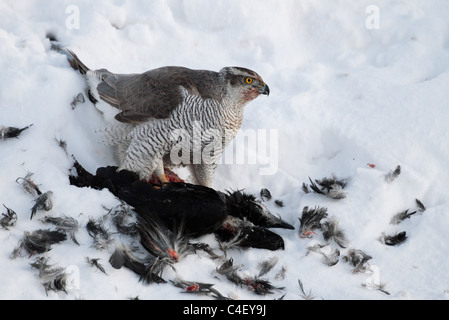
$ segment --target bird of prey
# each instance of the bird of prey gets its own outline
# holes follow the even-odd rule
[[[142,180],[150,180],[154,173],[161,182],[168,182],[164,168],[172,168],[178,165],[187,166],[190,170],[194,183],[210,187],[214,173],[225,147],[235,136],[242,125],[244,108],[249,102],[261,95],[270,95],[269,87],[256,72],[242,67],[224,67],[218,72],[203,70],[194,70],[183,67],[169,66],[158,68],[139,74],[115,74],[105,69],[91,70],[71,51],[67,49],[71,66],[86,77],[90,92],[95,101],[103,101],[115,108],[117,112],[115,116],[116,124],[104,130],[106,142],[117,146],[120,160],[119,170],[128,170],[137,173]]]

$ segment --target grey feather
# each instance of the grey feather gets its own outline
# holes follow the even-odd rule
[[[49,191],[45,193],[40,195],[35,201],[35,203],[31,210],[31,214],[30,221],[34,216],[38,210],[42,210],[49,211],[51,210],[53,206],[52,200],[53,192]]]
[[[217,273],[225,276],[229,280],[237,285],[245,286],[250,291],[258,295],[262,295],[271,294],[275,291],[272,290],[281,290],[285,288],[281,287],[276,287],[271,284],[268,280],[262,279],[258,277],[254,277],[246,275],[242,275],[239,271],[239,267],[233,266],[233,259],[231,258],[223,263],[221,266],[216,269]]]
[[[358,249],[349,249],[347,255],[343,256],[342,260],[349,263],[350,265],[354,267],[353,271],[351,272],[356,273],[364,272],[369,269],[369,266],[368,261],[372,259],[372,256],[371,256],[367,254],[363,251]]]
[[[103,273],[107,275],[107,274],[103,266],[98,262],[99,258],[92,259],[88,257],[86,257],[86,260],[89,265],[96,268],[102,272]]]
[[[390,223],[396,225],[402,222],[403,220],[408,219],[413,215],[416,214],[417,211],[409,212],[409,210],[408,209],[394,215],[391,220]]]
[[[39,269],[39,277],[47,295],[48,295],[48,291],[61,291],[67,293],[67,288],[69,275],[67,273],[65,268],[58,267],[48,264],[48,258],[42,257],[38,257],[34,262],[30,264],[33,268]]]
[[[321,229],[323,233],[323,236],[325,241],[329,241],[333,239],[341,248],[346,248],[348,244],[348,241],[343,231],[339,226],[338,224],[338,220],[336,218],[332,217],[333,218],[328,219],[321,224]]]
[[[310,188],[315,192],[320,194],[325,195],[333,199],[342,199],[346,197],[346,193],[343,189],[347,186],[347,179],[339,179],[333,175],[332,177],[314,181],[309,177],[310,184]],[[309,193],[307,185],[303,183],[302,187],[304,192]]]
[[[279,257],[275,256],[276,257],[272,257],[264,261],[259,264],[260,271],[258,275],[258,277],[260,277],[266,274],[276,265],[279,260]]]
[[[23,250],[24,250],[31,255],[44,253],[51,250],[51,246],[67,239],[67,237],[64,232],[49,230],[43,230],[39,229],[32,232],[25,232],[17,247],[14,250],[11,256],[12,260],[20,256]]]
[[[423,212],[427,209],[426,208],[422,202],[418,199],[415,199],[415,201],[419,210],[419,211]]]
[[[57,231],[62,231],[67,233],[75,244],[79,245],[79,243],[76,238],[76,233],[79,229],[79,224],[77,220],[71,217],[65,216],[64,215],[60,217],[53,217],[47,216],[40,220],[44,223],[50,223],[56,226]]]
[[[328,216],[327,212],[327,208],[321,207],[315,207],[314,209],[310,209],[307,205],[303,210],[301,217],[299,218],[300,222],[299,234],[301,238],[310,238],[313,234],[313,230],[321,228],[321,220]]]
[[[401,173],[401,166],[399,165],[395,168],[396,169],[389,172],[389,173],[385,175],[385,181],[389,183],[393,182]]]
[[[96,220],[92,218],[91,217],[86,225],[86,228],[89,235],[93,238],[94,242],[92,246],[98,250],[103,250],[107,248],[113,239],[112,238],[112,237],[104,225],[105,221],[102,219]]]
[[[3,205],[4,207],[7,211],[6,213],[2,213],[2,217],[0,220],[0,225],[3,229],[8,230],[9,230],[9,227],[15,226],[15,225],[17,221],[17,214],[11,209]]]
[[[16,182],[20,184],[23,188],[23,189],[34,197],[38,197],[38,196],[42,195],[42,193],[39,188],[34,182],[31,178],[34,174],[30,172],[28,172],[25,177],[20,177],[16,179]]]
[[[306,292],[304,289],[304,287],[302,282],[299,278],[298,281],[298,282],[300,289],[301,293],[301,297],[305,300],[314,300],[315,298],[312,292],[313,291]]]
[[[394,246],[402,244],[407,238],[406,232],[404,231],[390,235],[388,235],[384,233],[379,237],[379,241],[383,244],[390,246]]]

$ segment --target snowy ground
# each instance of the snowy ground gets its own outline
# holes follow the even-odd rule
[[[336,0],[231,1],[181,0],[151,1],[3,0],[0,4],[0,126],[31,127],[18,138],[0,141],[0,202],[18,214],[17,224],[9,230],[0,230],[0,299],[124,299],[137,296],[142,299],[193,299],[170,284],[142,286],[135,274],[125,269],[115,270],[107,263],[111,252],[91,248],[92,240],[83,227],[78,234],[79,247],[69,240],[55,246],[47,255],[56,266],[76,268],[79,275],[80,285],[66,293],[45,292],[28,257],[9,259],[24,232],[47,227],[38,220],[46,214],[74,216],[84,227],[90,217],[99,217],[119,202],[108,192],[70,187],[67,174],[72,164],[71,153],[92,173],[97,167],[116,163],[110,149],[101,145],[95,130],[105,127],[105,121],[89,101],[72,110],[71,101],[84,89],[83,78],[70,68],[64,56],[52,51],[46,34],[50,32],[92,68],[105,68],[118,73],[142,72],[163,65],[180,65],[196,69],[218,70],[227,65],[243,66],[257,71],[270,86],[271,96],[259,98],[246,107],[243,128],[247,133],[261,128],[269,140],[271,129],[277,129],[277,139],[270,144],[278,149],[269,160],[279,168],[274,175],[260,175],[260,169],[268,167],[259,154],[256,164],[223,164],[216,173],[214,187],[219,190],[242,189],[257,194],[264,186],[286,205],[280,209],[272,202],[266,202],[271,211],[295,226],[296,230],[274,230],[284,237],[285,250],[275,252],[257,249],[229,252],[245,273],[257,274],[259,262],[278,256],[279,262],[265,277],[283,290],[262,298],[215,275],[216,263],[205,256],[191,255],[176,265],[178,274],[186,280],[215,283],[215,288],[225,295],[240,299],[302,298],[297,279],[318,299],[448,299],[449,187],[449,136],[447,127],[449,91],[449,4],[446,0],[418,1],[352,1]],[[311,239],[301,239],[298,234],[299,220],[303,207],[326,206],[330,215],[338,219],[350,242],[350,248],[360,249],[373,257],[370,261],[390,295],[361,286],[374,275],[366,273],[353,274],[351,266],[341,260],[332,268],[323,263],[321,255],[307,252],[309,245],[324,242],[319,232]],[[50,190],[54,193],[53,209],[47,213],[39,212],[34,220],[29,219],[34,198],[23,191],[16,179],[24,176],[30,171],[43,192]],[[302,182],[332,176],[348,179],[346,199],[334,200],[315,193],[303,193]],[[422,201],[427,209],[396,226],[389,223],[393,215],[406,209],[416,210],[415,198]],[[407,231],[408,240],[394,248],[380,243],[379,235]],[[90,267],[85,261],[86,256],[100,258],[109,276]],[[402,173],[389,184],[383,177],[399,164]],[[67,154],[58,146],[57,139],[67,141]],[[274,277],[282,268],[286,269],[284,280]],[[176,274],[168,269],[164,277],[171,280]],[[215,243],[212,236],[201,240]],[[327,249],[338,248],[332,242]],[[342,257],[349,249],[340,249]]]

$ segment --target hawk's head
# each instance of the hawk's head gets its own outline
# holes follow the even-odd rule
[[[239,103],[245,104],[256,98],[261,94],[269,96],[270,91],[268,86],[256,72],[245,68],[237,67],[224,67],[219,73],[224,82],[227,97]]]

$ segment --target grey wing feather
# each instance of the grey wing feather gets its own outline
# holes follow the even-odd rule
[[[97,90],[101,99],[111,105],[122,111],[116,115],[116,119],[121,122],[128,123],[138,123],[146,121],[150,118],[155,118],[160,119],[168,117],[173,109],[177,107],[182,101],[182,96],[179,87],[173,88],[168,88],[158,81],[152,85],[152,79],[145,73],[143,74],[120,75],[112,74],[108,76],[98,85]]]
[[[96,71],[101,75],[102,82],[98,85],[97,89],[101,99],[122,111],[115,116],[118,121],[126,123],[139,123],[144,122],[151,118],[161,119],[168,118],[173,110],[177,108],[183,101],[182,87],[192,94],[200,95],[204,98],[220,98],[214,89],[203,84],[214,77],[215,72],[205,71],[196,71],[181,67],[162,67],[162,68],[151,70],[141,74],[114,74],[110,73],[106,70],[100,70]]]

